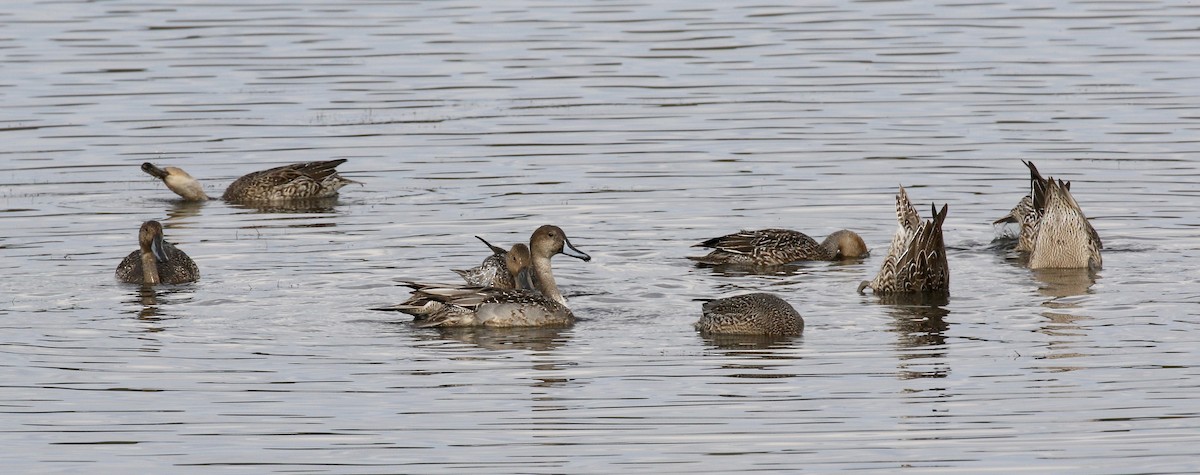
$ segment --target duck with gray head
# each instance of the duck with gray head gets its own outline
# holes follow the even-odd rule
[[[803,233],[785,229],[764,229],[751,231],[745,230],[735,233],[706,240],[692,246],[714,249],[706,256],[689,256],[688,258],[702,264],[715,265],[731,264],[738,265],[769,266],[782,265],[797,261],[814,260],[828,261],[851,258],[859,258],[869,255],[869,250],[860,235],[848,230],[840,230],[832,233],[820,243]]]
[[[199,277],[198,267],[188,255],[171,244],[164,239],[162,226],[159,222],[151,220],[142,224],[139,231],[139,250],[133,252],[123,259],[116,269],[116,277],[123,282],[147,285],[168,284],[176,284],[196,281]]]
[[[551,258],[559,253],[590,262],[590,256],[575,248],[558,226],[546,225],[538,228],[531,237],[529,247],[530,255],[528,273],[534,290],[501,289],[490,287],[410,283],[404,284],[414,289],[410,298],[401,304],[379,310],[397,310],[414,316],[414,324],[424,327],[479,326],[502,327],[545,326],[567,326],[573,324],[575,318],[556,284],[551,268]]]
[[[949,271],[944,242],[942,227],[948,211],[948,205],[944,205],[939,212],[934,204],[932,220],[922,221],[909,199],[904,188],[900,187],[896,200],[896,214],[899,225],[880,270],[873,280],[860,282],[858,293],[864,293],[864,289],[869,288],[877,295],[904,293],[944,293],[949,291]]]
[[[339,189],[349,184],[359,182],[341,177],[335,169],[347,159],[332,160],[297,163],[250,173],[235,180],[222,195],[223,199],[231,202],[254,203],[329,198],[337,196]],[[162,180],[169,189],[189,201],[203,201],[209,199],[198,181],[180,168],[174,167],[160,168],[146,161],[141,167],[146,173]]]

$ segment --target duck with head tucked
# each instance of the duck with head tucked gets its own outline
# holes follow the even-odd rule
[[[948,211],[948,205],[944,205],[939,212],[934,204],[932,220],[922,221],[903,188],[902,186],[896,196],[896,214],[899,225],[880,270],[873,280],[861,282],[858,288],[859,294],[869,287],[875,295],[915,293],[945,293],[949,291],[949,271],[944,242],[942,227]]]
[[[139,250],[133,252],[123,259],[116,269],[116,277],[122,282],[148,285],[188,283],[199,279],[199,271],[197,265],[189,256],[165,240],[163,234],[163,228],[159,222],[151,220],[142,224],[139,231]]]
[[[387,309],[400,311],[414,316],[414,323],[422,327],[482,326],[496,327],[570,326],[575,318],[556,284],[551,268],[551,258],[559,253],[590,262],[590,256],[574,247],[560,227],[549,225],[538,227],[530,238],[528,274],[534,290],[504,289],[489,287],[405,283],[414,290],[410,298],[401,304]]]
[[[706,256],[689,256],[688,258],[702,264],[715,265],[728,264],[758,266],[772,266],[807,260],[818,260],[829,261],[850,258],[857,258],[869,255],[869,250],[860,235],[848,230],[840,230],[831,234],[820,243],[803,233],[785,229],[764,229],[751,231],[744,230],[733,234],[708,239],[692,246],[714,249]]]
[[[755,335],[794,336],[802,333],[804,326],[804,319],[790,304],[775,295],[767,293],[751,293],[707,301],[702,306],[702,316],[693,326],[704,335]]]
[[[1100,237],[1090,223],[1071,193],[1071,182],[1043,177],[1032,162],[1021,161],[1030,169],[1031,192],[1018,203],[1008,215],[995,221],[994,224],[1013,222],[1020,223],[1020,233],[1017,250],[1027,254],[1029,267],[1033,269],[1054,268],[1086,268],[1097,270],[1103,266],[1100,252],[1103,247]]]
[[[237,179],[227,188],[222,197],[225,201],[247,203],[329,198],[336,196],[339,189],[349,184],[359,182],[341,177],[335,168],[347,159],[332,160],[297,163],[250,173]],[[175,167],[160,168],[146,161],[141,167],[144,172],[162,180],[167,187],[187,201],[204,201],[209,199],[198,181],[182,169]]]

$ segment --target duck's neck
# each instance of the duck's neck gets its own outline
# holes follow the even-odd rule
[[[143,279],[142,283],[145,285],[156,285],[160,283],[160,278],[157,267],[157,261],[153,253],[148,249],[143,249],[141,253],[141,261],[143,273]]]
[[[202,185],[195,179],[189,176],[184,177],[171,175],[167,177],[164,181],[168,188],[185,199],[191,201],[205,201],[209,197],[204,193]]]
[[[535,288],[544,296],[564,306],[567,305],[566,299],[561,294],[556,284],[551,268],[551,259],[547,257],[540,257],[534,256],[531,263],[532,278]]]

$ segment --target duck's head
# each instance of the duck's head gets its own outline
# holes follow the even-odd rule
[[[168,259],[165,248],[166,248],[163,233],[163,229],[160,223],[154,220],[150,220],[143,223],[139,231],[139,245],[143,252],[150,252],[158,262],[166,262]]]
[[[560,253],[589,262],[591,257],[573,246],[561,228],[551,225],[543,225],[534,232],[530,240],[530,250],[533,258],[549,258]]]
[[[842,229],[831,234],[823,241],[823,246],[835,252],[837,258],[858,258],[868,256],[870,251],[865,242],[856,232]]]

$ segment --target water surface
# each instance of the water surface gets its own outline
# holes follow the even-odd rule
[[[722,473],[756,471],[1187,473],[1197,470],[1200,415],[1194,400],[1200,368],[1198,319],[1200,70],[1197,49],[1200,10],[1185,2],[838,2],[815,5],[664,2],[115,2],[5,4],[0,7],[0,198],[0,297],[4,466],[13,473],[233,471],[243,473]],[[399,280],[447,281],[488,254],[473,235],[507,246],[547,223],[560,225],[593,262],[556,258],[557,278],[581,320],[573,328],[500,331],[416,329],[405,315],[368,310],[405,299]],[[1065,178],[1105,242],[1104,269],[1097,274],[1023,269],[992,226],[1028,190],[1022,159],[1033,160],[1048,175]],[[950,300],[928,304],[889,303],[853,290],[876,271],[895,226],[892,197],[902,184],[924,214],[932,203],[951,205],[945,228],[952,274]],[[286,163],[347,157],[342,173],[365,184],[348,187],[334,206],[304,210],[184,203],[137,168],[143,161],[186,168],[215,197],[240,174]],[[821,237],[843,227],[859,232],[876,253],[860,261],[803,264],[758,274],[694,266],[686,257],[698,241],[742,229],[786,227]],[[703,300],[747,291],[774,291],[806,315],[804,337],[782,340],[704,339],[692,330]],[[114,265],[134,248],[141,221],[162,220],[168,237],[201,265],[199,283],[147,290],[114,282]]]

